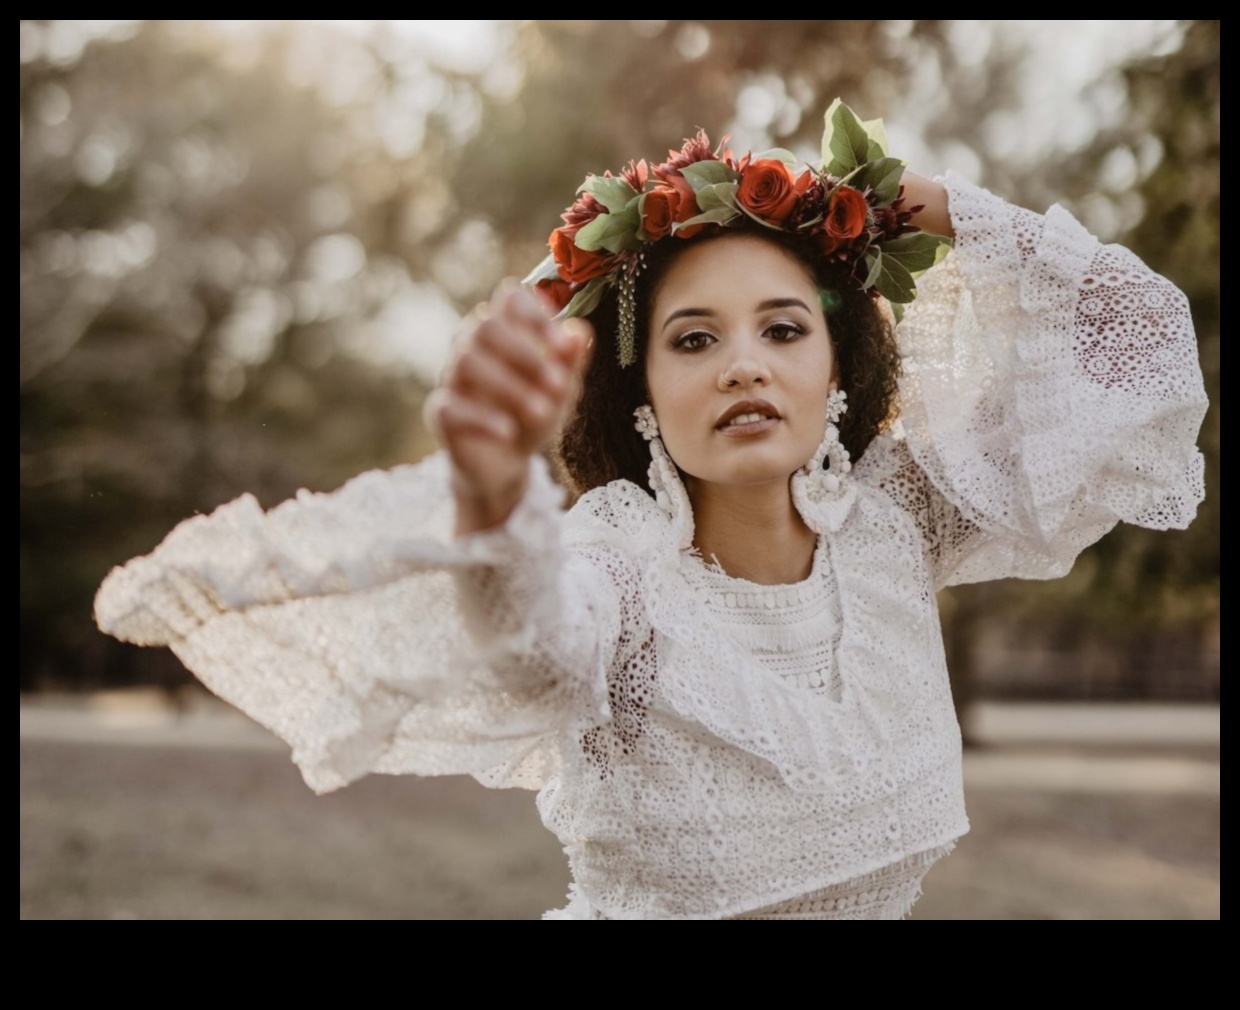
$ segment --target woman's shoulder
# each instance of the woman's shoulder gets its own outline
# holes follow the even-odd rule
[[[568,511],[565,523],[566,538],[570,544],[601,540],[631,547],[663,532],[668,527],[669,519],[649,493],[631,481],[620,479],[592,489],[581,495]]]
[[[631,481],[620,479],[590,490],[582,495],[568,511],[562,529],[564,547],[571,553],[604,563],[609,569],[622,569],[631,574],[657,567],[677,559],[680,553],[678,528],[669,514],[645,489]]]

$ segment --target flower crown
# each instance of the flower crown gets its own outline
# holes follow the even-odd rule
[[[736,227],[752,222],[777,231],[806,236],[823,257],[847,265],[857,287],[887,299],[897,315],[916,295],[915,278],[942,258],[950,239],[922,232],[909,222],[920,207],[904,209],[900,182],[906,163],[886,155],[886,137],[881,119],[863,122],[837,98],[826,112],[821,167],[799,164],[790,151],[779,149],[737,157],[722,145],[714,149],[702,130],[659,166],[633,160],[618,174],[588,175],[549,241],[551,252],[523,281],[546,293],[560,309],[557,319],[592,313],[609,287],[618,286],[619,319],[618,354],[622,367],[635,362],[635,282],[644,265],[646,246],[667,239],[689,239],[707,229]]]

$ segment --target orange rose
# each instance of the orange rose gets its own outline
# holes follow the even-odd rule
[[[737,193],[737,201],[754,216],[777,227],[783,225],[793,213],[801,196],[812,184],[813,178],[812,173],[806,171],[796,176],[783,161],[776,159],[762,159],[748,164],[742,174]]]
[[[578,228],[562,227],[552,232],[549,238],[549,244],[561,278],[571,284],[581,284],[607,273],[614,265],[617,256],[603,252],[583,250],[576,246],[574,238]]]
[[[696,200],[696,194],[688,180],[683,175],[677,174],[667,177],[666,182],[680,195],[675,215],[675,224],[682,224],[701,213]],[[678,238],[691,238],[705,228],[704,223],[677,229],[675,233]]]
[[[678,212],[681,201],[681,195],[673,186],[662,184],[645,194],[643,201],[642,226],[651,239],[659,239],[670,233],[673,225],[678,219]]]
[[[547,307],[558,314],[570,302],[574,292],[572,286],[566,281],[556,278],[539,280],[535,286],[535,291],[543,300]]]
[[[854,188],[847,186],[839,186],[831,195],[824,223],[824,230],[830,238],[839,241],[847,241],[858,237],[865,228],[868,211],[868,205],[863,194]]]

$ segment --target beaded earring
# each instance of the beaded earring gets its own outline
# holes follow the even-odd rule
[[[661,440],[657,421],[651,404],[644,404],[635,409],[635,428],[648,443],[652,459],[648,471],[648,482],[658,505],[679,529],[679,544],[682,549],[691,547],[694,530],[692,507],[678,471]]]
[[[849,452],[839,439],[838,423],[847,409],[846,393],[834,389],[828,396],[825,417],[826,423],[823,438],[811,459],[793,475],[791,484],[794,502],[802,517],[811,528],[818,532],[836,529],[847,513],[856,494],[848,475],[852,468]]]

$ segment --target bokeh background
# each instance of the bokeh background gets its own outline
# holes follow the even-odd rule
[[[110,567],[153,547],[176,522],[249,491],[270,506],[302,487],[327,491],[361,470],[417,460],[434,448],[420,413],[460,317],[506,276],[523,274],[544,255],[546,237],[582,177],[639,156],[657,159],[700,126],[740,150],[780,145],[814,159],[826,106],[837,94],[866,117],[885,117],[892,150],[925,175],[952,169],[1037,211],[1062,202],[1104,239],[1122,242],[1188,292],[1212,405],[1199,441],[1207,458],[1207,499],[1189,531],[1160,533],[1121,527],[1087,552],[1067,579],[955,588],[940,600],[959,706],[1022,702],[1217,706],[1219,695],[1219,443],[1220,27],[1218,21],[644,21],[489,22],[20,21],[20,67],[20,689],[25,706],[128,689],[186,711],[192,681],[168,651],[132,649],[97,633],[91,619],[92,594]]]

